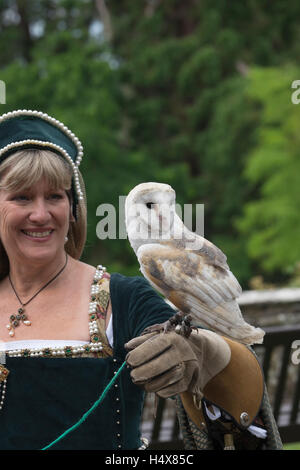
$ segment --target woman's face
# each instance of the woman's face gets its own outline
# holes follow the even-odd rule
[[[0,238],[9,258],[10,262],[14,259],[18,261],[27,261],[31,263],[35,261],[49,262],[56,256],[64,250],[65,236],[67,235],[71,218],[71,212],[69,199],[65,190],[53,190],[45,180],[41,180],[28,189],[21,191],[10,191],[0,190]]]

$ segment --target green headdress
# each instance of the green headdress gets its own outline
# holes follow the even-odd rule
[[[13,153],[20,150],[33,148],[50,150],[60,155],[68,161],[72,168],[74,177],[72,186],[75,203],[79,200],[83,200],[83,193],[80,184],[78,169],[83,155],[83,148],[79,140],[64,124],[45,113],[39,111],[25,110],[17,110],[0,115],[0,164],[6,158]]]

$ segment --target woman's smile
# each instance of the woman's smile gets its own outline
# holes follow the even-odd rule
[[[18,259],[27,258],[35,259],[40,258],[46,260],[57,256],[57,252],[63,252],[64,248],[65,238],[68,232],[71,213],[70,202],[67,194],[64,189],[54,190],[45,180],[41,180],[37,183],[32,185],[29,189],[16,192],[4,191],[0,191],[0,237],[8,255],[14,253],[14,256],[18,255]]]
[[[55,230],[51,229],[40,228],[38,229],[21,230],[22,233],[28,238],[38,242],[48,241],[51,237],[52,233]]]

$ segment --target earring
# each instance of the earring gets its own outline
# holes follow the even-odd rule
[[[64,241],[65,239],[65,244],[68,240],[68,237],[66,235]]]

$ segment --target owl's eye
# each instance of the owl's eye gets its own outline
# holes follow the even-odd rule
[[[149,209],[151,209],[154,204],[155,203],[149,202],[147,204],[146,202],[146,207]]]

